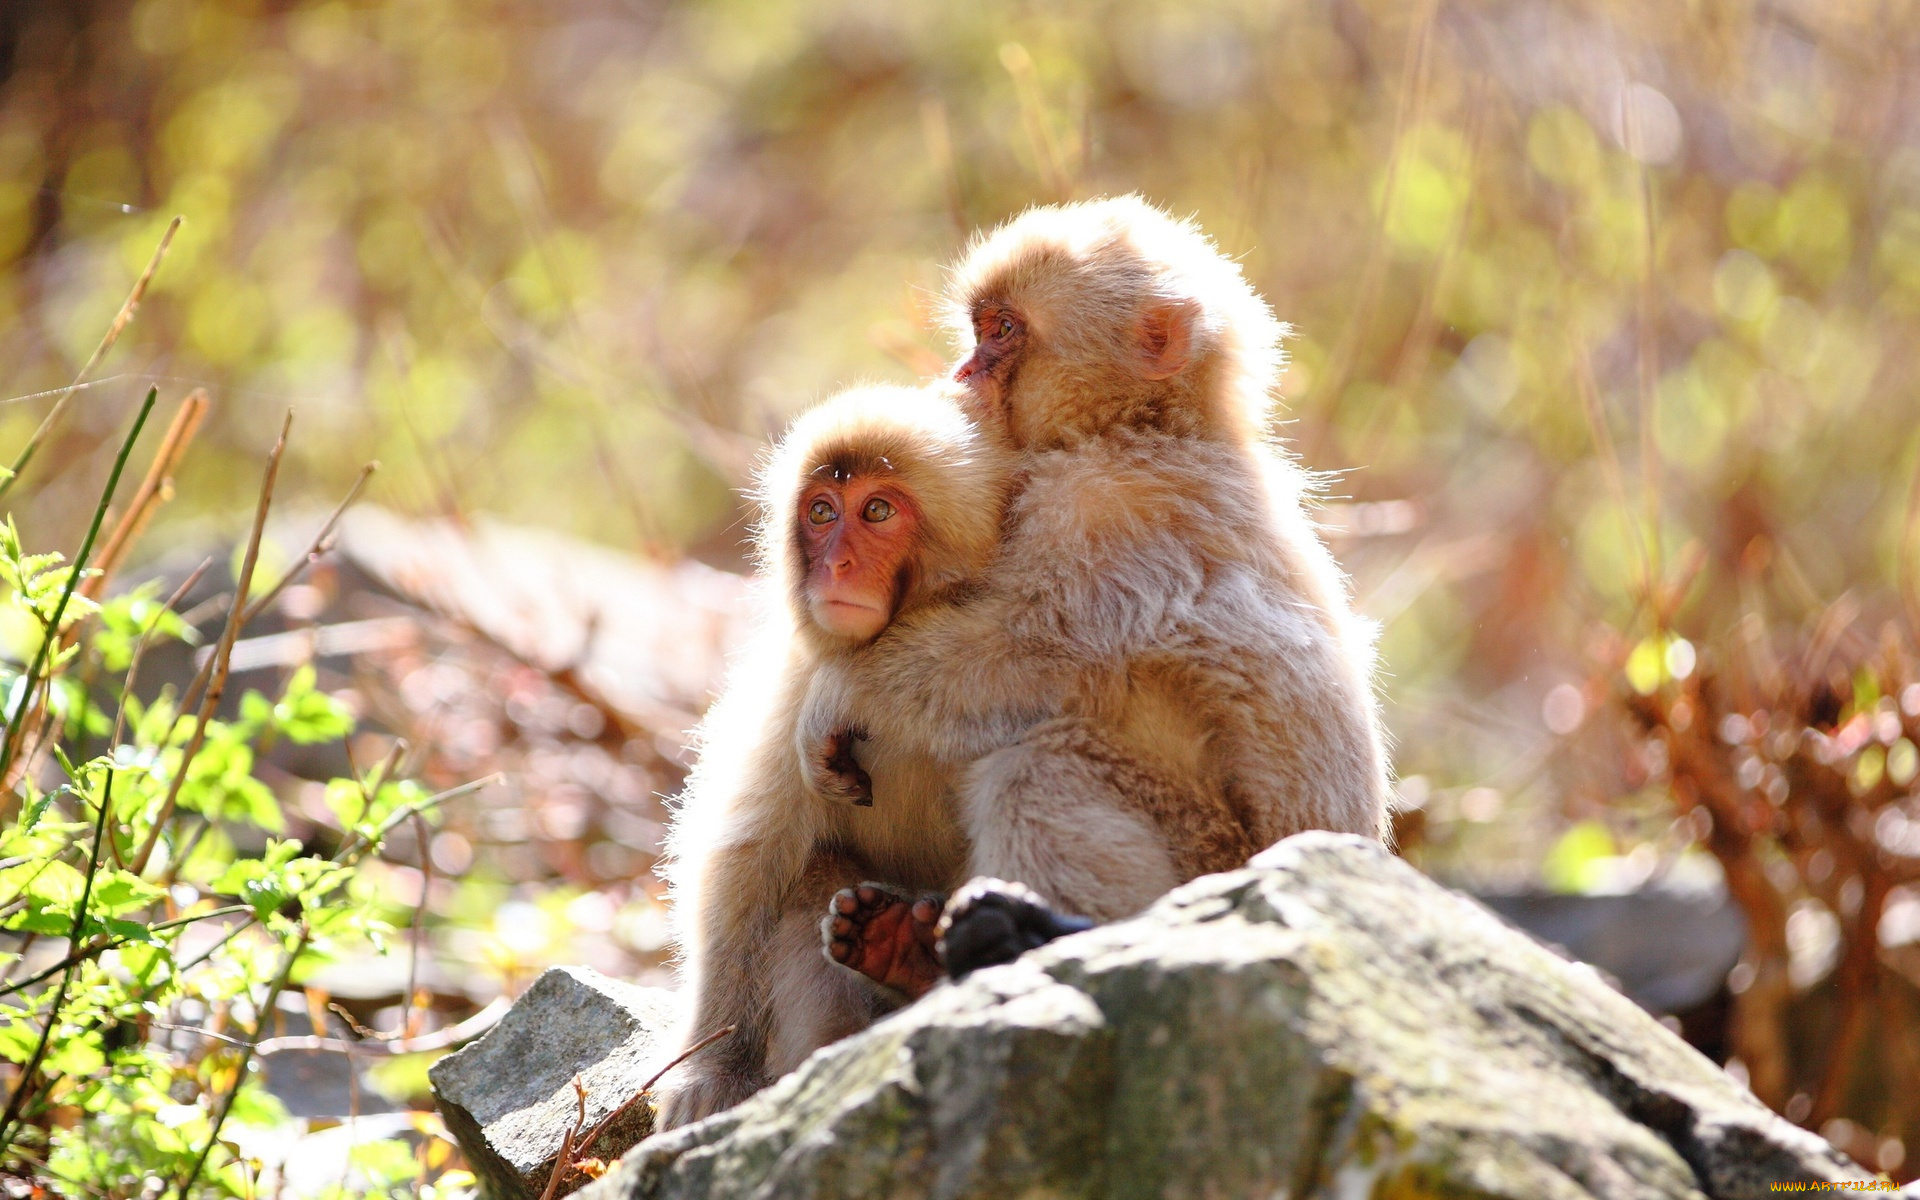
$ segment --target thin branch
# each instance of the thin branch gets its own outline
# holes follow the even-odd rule
[[[41,670],[48,665],[49,657],[60,641],[61,622],[86,568],[106,513],[128,458],[157,399],[157,388],[150,388],[129,432],[121,446],[83,542],[73,562],[64,587],[26,677],[17,709],[8,719],[3,743],[0,747],[0,787],[10,790],[16,778],[12,771],[18,751],[23,743],[22,726],[40,679]]]
[[[923,99],[921,110],[923,133],[930,159],[942,183],[949,216],[956,236],[964,239],[970,231],[971,225],[967,218],[965,202],[957,171],[949,120],[944,102],[935,94]]]
[[[68,956],[33,975],[0,987],[0,998],[16,993],[43,981],[56,973],[126,944],[133,939],[126,937],[95,938],[87,945],[71,952]],[[213,918],[253,912],[249,905],[234,905],[160,922],[146,927],[149,934]]]
[[[353,1041],[316,1035],[300,1035],[266,1039],[254,1044],[254,1057],[262,1058],[285,1052],[318,1051],[386,1057],[447,1049],[479,1037],[497,1024],[511,1006],[509,999],[502,995],[472,1016],[453,1026],[425,1035],[388,1041],[373,1040]],[[196,1026],[160,1026],[242,1045],[243,1041]]]
[[[475,793],[487,786],[505,781],[504,774],[497,773],[433,795],[413,804],[403,806],[383,820],[372,837],[363,839],[357,834],[345,841],[330,861],[337,863],[349,863],[358,861],[357,854],[378,845],[389,831],[402,821],[431,809],[447,801]]]
[[[628,1099],[616,1107],[584,1136],[578,1136],[585,1117],[586,1090],[576,1074],[574,1084],[579,1100],[579,1113],[574,1126],[564,1137],[541,1200],[551,1200],[565,1175],[575,1168],[575,1155],[586,1148],[597,1144],[602,1136],[644,1098],[666,1073],[700,1051],[735,1032],[737,1025],[728,1025],[709,1035],[680,1053],[641,1085]]]
[[[572,1128],[565,1134],[547,1183],[541,1194],[540,1200],[554,1200],[563,1176],[571,1166],[577,1139],[586,1119],[587,1090],[577,1073],[572,1081],[577,1096],[577,1116]]]
[[[1646,532],[1641,529],[1628,493],[1616,446],[1607,422],[1586,348],[1575,340],[1571,332],[1572,324],[1568,321],[1567,347],[1593,444],[1600,462],[1602,475],[1626,524],[1641,576],[1635,599],[1649,606],[1653,604],[1652,562],[1646,546]]]
[[[71,983],[73,970],[77,963],[68,963],[47,1013],[37,1046],[27,1062],[21,1068],[19,1079],[0,1118],[0,1154],[10,1145],[13,1127],[27,1098],[35,1089],[35,1078],[47,1052]],[[112,805],[113,768],[107,767],[82,895],[75,909],[69,941],[77,944],[83,931],[100,860],[100,850]]]
[[[1072,189],[1061,148],[1047,118],[1045,100],[1034,61],[1029,51],[1019,42],[1008,42],[1000,48],[999,59],[1012,81],[1039,178],[1051,201],[1059,204],[1070,198]]]
[[[0,499],[4,497],[26,468],[76,392],[94,368],[103,360],[135,313],[151,280],[165,257],[183,218],[176,215],[170,222],[145,270],[141,274],[102,340],[68,387],[64,390],[4,477],[0,477]]]
[[[211,566],[213,561],[211,557],[202,561],[176,589],[146,625],[130,656],[128,671],[121,689],[121,700],[117,710],[114,728],[108,746],[109,755],[118,747],[124,731],[127,699],[132,696],[141,663],[153,633],[166,613],[172,610],[197,583]]]
[[[702,1039],[675,1057],[641,1085],[636,1093],[601,1120],[579,1145],[583,1147],[592,1145],[653,1088],[666,1073],[684,1062],[696,1053],[734,1033],[738,1026],[728,1025]]]
[[[249,604],[242,624],[249,623],[268,607],[284,590],[331,549],[333,533],[343,514],[356,500],[373,473],[380,469],[378,460],[366,463],[346,495],[335,508],[311,541],[307,549],[279,581]]]
[[[185,1200],[192,1186],[200,1175],[239,1092],[246,1085],[248,1068],[267,1025],[276,1010],[277,1002],[289,979],[294,966],[310,941],[311,933],[303,924],[295,944],[287,953],[277,977],[272,984],[262,1005],[249,1043],[243,1047],[240,1061],[236,1067],[234,1085],[221,1096],[205,1142],[188,1173],[178,1182],[175,1193],[176,1200]]]
[[[380,465],[377,461],[369,461],[364,467],[347,494],[332,512],[301,555],[282,577],[264,593],[246,604],[240,623],[241,629],[252,623],[280,594],[333,547],[332,535],[339,519],[358,496],[367,481]],[[208,654],[182,696],[182,709],[192,705],[210,680],[216,656]]]
[[[258,916],[249,908],[246,918],[234,924],[230,929],[211,945],[192,958],[175,964],[173,973],[176,978],[185,976],[187,972],[209,960],[235,938],[258,923]],[[153,988],[149,987],[142,995],[142,1001],[151,996]]]
[[[1661,488],[1656,427],[1657,422],[1659,353],[1655,328],[1657,247],[1652,175],[1644,156],[1637,107],[1628,88],[1621,89],[1622,121],[1629,152],[1639,165],[1639,195],[1642,230],[1642,256],[1636,330],[1640,431],[1640,468],[1645,512],[1648,573],[1647,588],[1657,632],[1664,631],[1670,620],[1669,599],[1665,594],[1663,552],[1660,530]]]
[[[210,558],[203,561],[175,591],[154,615],[143,629],[130,658],[128,673],[122,686],[112,737],[108,743],[109,755],[119,744],[124,728],[127,698],[132,695],[139,667],[152,635],[162,617],[174,608],[211,565]],[[32,748],[19,757],[23,766],[34,761],[50,735],[49,726],[43,708],[37,711],[36,739]],[[107,845],[117,867],[125,868],[116,840],[109,838]]]
[[[429,849],[429,831],[423,815],[416,813],[410,817],[420,862],[421,880],[421,894],[411,922],[409,960],[406,998],[401,1021],[401,1029],[407,1036],[416,1032],[416,1020],[421,1015],[416,1006],[421,994],[418,981],[422,949],[425,939],[424,923],[433,879],[433,867]]]
[[[207,726],[217,709],[225,684],[233,646],[242,623],[266,519],[293,415],[289,408],[280,435],[268,457],[249,540],[236,585],[235,598],[211,663],[210,683],[201,702],[193,733],[184,749],[164,801],[141,848],[129,868],[137,875],[143,872],[177,804],[178,797],[192,763],[205,739]]]
[[[1896,562],[1897,587],[1909,621],[1915,630],[1920,630],[1920,454],[1916,454],[1915,468],[1908,493],[1905,517],[1902,527]]]
[[[1419,114],[1424,110],[1428,59],[1439,0],[1421,0],[1415,11],[1397,99],[1392,136],[1383,181],[1379,215],[1372,228],[1367,257],[1351,313],[1331,354],[1323,377],[1312,385],[1312,394],[1326,405],[1336,403],[1351,374],[1361,339],[1371,325],[1389,263],[1388,227],[1398,202],[1405,133],[1417,124]]]
[[[208,407],[208,395],[204,388],[196,388],[185,398],[165,434],[154,459],[126,511],[109,534],[98,561],[98,573],[83,581],[81,594],[91,599],[102,594],[110,577],[144,529],[158,505],[171,497],[172,476],[203,421]]]

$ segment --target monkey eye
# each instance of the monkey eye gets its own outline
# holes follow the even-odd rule
[[[995,330],[995,336],[1003,339],[1011,336],[1015,327],[1013,319],[1008,315],[1003,314],[999,318]]]
[[[838,515],[830,501],[823,498],[818,498],[813,501],[808,510],[808,520],[815,525],[822,525],[833,522]]]
[[[862,515],[864,520],[873,523],[883,522],[889,519],[894,515],[896,510],[892,504],[883,498],[877,496],[868,500],[863,509]]]

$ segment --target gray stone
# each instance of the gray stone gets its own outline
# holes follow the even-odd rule
[[[573,1081],[577,1074],[587,1090],[585,1130],[590,1130],[631,1097],[666,1059],[677,1013],[674,994],[664,989],[641,987],[613,980],[585,967],[555,967],[543,973],[487,1035],[433,1065],[428,1073],[443,1116],[479,1180],[482,1194],[495,1200],[530,1200],[543,1195],[564,1138],[580,1117]],[[611,1161],[652,1131],[652,1108],[642,1101],[576,1156]],[[567,1195],[585,1179],[565,1178],[555,1195]]]
[[[1461,1197],[1559,1200],[1661,1197],[1764,1200],[1773,1182],[1862,1180],[1869,1177],[1814,1136],[1776,1117],[1730,1078],[1585,968],[1563,961],[1470,900],[1439,887],[1368,841],[1329,834],[1304,834],[1265,852],[1246,870],[1195,880],[1138,917],[1058,941],[1007,966],[980,972],[811,1057],[799,1070],[731,1111],[646,1141],[582,1195],[583,1200],[702,1198],[1320,1197]]]

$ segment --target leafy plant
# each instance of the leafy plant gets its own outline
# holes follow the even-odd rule
[[[167,686],[143,701],[134,691],[142,655],[160,639],[197,640],[174,607],[200,573],[165,601],[152,583],[103,599],[106,573],[89,560],[125,467],[158,397],[149,390],[125,440],[77,554],[33,550],[10,517],[0,529],[0,716],[0,935],[0,1060],[8,1064],[0,1123],[0,1171],[65,1196],[253,1196],[269,1167],[243,1154],[232,1133],[286,1123],[288,1114],[262,1084],[257,1052],[274,1029],[282,995],[334,955],[383,948],[396,906],[376,888],[357,886],[357,872],[401,822],[431,818],[441,803],[480,784],[436,795],[396,775],[392,757],[365,776],[333,780],[326,794],[342,830],[338,846],[325,853],[288,838],[278,796],[257,774],[258,755],[277,742],[336,742],[355,727],[347,708],[318,688],[312,668],[295,669],[276,697],[247,692],[231,717],[219,715],[232,646],[242,626],[323,549],[328,529],[286,579],[254,597],[252,581],[285,433],[271,454],[224,629],[184,693]],[[470,1182],[430,1118],[421,1119],[419,1142],[397,1139],[355,1147],[351,1180],[364,1195],[447,1194]],[[139,528],[167,487],[145,485],[108,539],[114,547]],[[156,472],[177,458],[163,447]]]

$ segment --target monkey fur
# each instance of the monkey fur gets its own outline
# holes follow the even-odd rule
[[[1014,458],[1016,482],[998,555],[964,602],[905,613],[859,654],[837,658],[815,674],[801,722],[808,785],[830,791],[841,784],[822,751],[847,727],[868,735],[859,750],[945,764],[963,773],[956,804],[972,852],[967,874],[1018,880],[1064,911],[1104,921],[1131,914],[1187,878],[1240,865],[1253,851],[1307,828],[1385,837],[1389,776],[1372,681],[1374,629],[1352,611],[1346,584],[1307,512],[1311,481],[1264,433],[1285,331],[1239,271],[1196,227],[1128,197],[1030,210],[977,241],[953,273],[947,297],[953,326],[971,352],[955,373],[967,409]]]
[[[731,1106],[796,1065],[815,1048],[863,1027],[900,1000],[822,955],[819,925],[835,892],[872,878],[909,890],[948,892],[964,879],[966,850],[949,801],[954,779],[926,759],[900,759],[882,747],[865,754],[876,778],[877,805],[860,808],[810,791],[800,772],[796,721],[812,675],[824,665],[858,654],[860,642],[834,636],[809,616],[808,570],[799,508],[815,478],[882,475],[918,502],[917,536],[896,592],[892,620],[946,605],[967,591],[997,544],[1006,484],[1005,456],[947,397],[904,388],[868,387],[841,394],[798,418],[759,476],[756,548],[763,584],[757,637],[737,658],[721,696],[700,725],[698,762],[673,809],[664,864],[687,1012],[683,1046],[731,1024],[736,1032],[677,1066],[665,1081],[660,1126],[675,1127]]]

